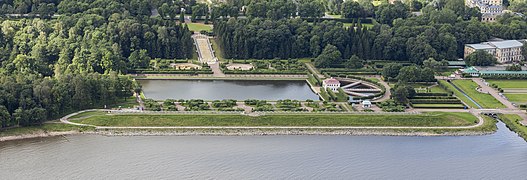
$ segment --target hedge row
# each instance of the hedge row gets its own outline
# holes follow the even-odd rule
[[[527,74],[523,75],[481,75],[482,78],[489,79],[527,79]]]
[[[374,69],[355,69],[339,68],[324,68],[319,70],[321,71],[319,72],[329,72],[327,73],[334,72],[340,73],[357,72],[378,72]]]
[[[410,102],[414,104],[461,104],[461,101],[457,99],[410,99]]]
[[[129,75],[130,73],[133,74],[213,74],[213,72],[211,71],[185,71],[187,70],[183,71],[156,71],[152,70],[140,71],[135,71],[131,70],[133,71],[128,71]]]
[[[254,71],[250,71],[232,70],[224,70],[223,72],[226,74],[298,74],[304,74],[307,72],[303,71],[260,71],[256,70]]]
[[[420,108],[435,109],[457,109],[464,108],[464,105],[460,104],[458,105],[460,106],[448,106],[450,105],[442,106],[436,106],[432,105],[428,106],[427,104],[412,104],[411,103],[412,107],[416,108]]]
[[[412,99],[457,99],[456,97],[450,96],[416,96],[412,97]]]
[[[416,93],[415,97],[416,96],[449,96],[452,94],[446,93]]]

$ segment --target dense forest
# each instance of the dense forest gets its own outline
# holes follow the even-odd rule
[[[179,59],[192,58],[193,51],[192,33],[185,25],[181,26],[179,22],[159,17],[151,17],[152,1],[142,0],[123,1],[119,0],[104,1],[78,0],[10,1],[0,1],[4,13],[28,13],[39,14],[39,8],[47,4],[52,11],[49,15],[57,13],[61,15],[51,18],[0,18],[0,111],[1,127],[22,126],[41,123],[45,120],[57,117],[76,110],[94,107],[100,107],[131,96],[133,87],[130,77],[120,75],[133,68],[148,67],[150,59],[155,58]],[[162,0],[156,4],[163,4]]]
[[[234,18],[216,21],[214,27],[225,58],[245,59],[249,58],[264,59],[280,58],[282,59],[308,57],[317,57],[327,45],[336,46],[344,60],[356,55],[363,59],[377,59],[403,61],[409,61],[419,64],[430,57],[439,60],[452,60],[462,57],[464,44],[486,41],[492,37],[507,39],[518,39],[527,38],[527,20],[523,17],[507,14],[500,17],[496,23],[483,23],[479,21],[481,14],[475,9],[465,7],[463,0],[450,0],[438,7],[430,4],[422,9],[422,15],[418,16],[412,15],[408,6],[399,2],[392,4],[385,4],[375,7],[372,15],[378,23],[370,28],[363,27],[358,19],[350,28],[344,27],[343,23],[332,21],[315,22],[311,23],[288,15],[278,19],[257,16],[253,18]],[[271,9],[271,5],[262,9]],[[271,10],[265,14],[273,14]],[[330,64],[338,64],[341,62],[334,62]],[[353,6],[361,6],[359,3]]]

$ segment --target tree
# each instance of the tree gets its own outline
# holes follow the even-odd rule
[[[399,73],[396,78],[400,82],[418,82],[420,78],[420,71],[417,66],[405,66],[400,69]]]
[[[319,41],[321,41],[319,36],[315,35],[310,39],[310,49],[313,57],[315,57],[319,55],[321,50],[321,45],[320,47],[321,42]]]
[[[507,66],[506,69],[508,71],[522,71],[522,67],[518,64],[512,64],[514,65]]]
[[[389,81],[393,81],[399,74],[399,72],[402,67],[403,66],[399,63],[388,63],[390,64],[386,64],[383,68],[382,75],[383,76],[385,80]]]
[[[345,1],[342,5],[341,13],[343,17],[348,18],[361,18],[365,17],[365,11],[364,9],[358,2],[354,1]]]
[[[497,63],[497,59],[493,56],[485,51],[481,50],[477,50],[469,55],[465,58],[465,61],[468,66],[491,66]]]
[[[408,7],[401,2],[397,1],[393,4],[392,4],[387,3],[380,5],[375,13],[376,15],[376,20],[381,23],[386,24],[392,25],[393,21],[398,18],[407,18],[409,15],[409,11]]]
[[[527,61],[527,42],[525,42],[522,47],[522,54],[525,60]]]
[[[400,85],[395,88],[392,96],[394,100],[398,103],[403,104],[407,104],[408,102],[408,98],[409,94],[408,89],[406,86],[407,85]]]
[[[394,89],[392,96],[392,97],[395,101],[396,102],[400,104],[407,104],[409,101],[408,97],[409,98],[411,98],[415,96],[416,94],[415,89],[404,82],[399,82],[395,84]]]
[[[10,121],[11,117],[7,109],[4,105],[0,105],[0,128],[4,128],[10,126]]]
[[[349,60],[344,63],[344,65],[346,68],[353,69],[359,69],[363,67],[362,58],[361,60],[358,56],[354,55],[349,59]]]
[[[411,3],[411,5],[410,6],[412,11],[420,11],[422,9],[423,5],[424,4],[417,0],[412,0]]]
[[[179,21],[181,24],[185,23],[185,14],[182,12],[181,12],[179,17]]]
[[[448,61],[444,60],[440,61],[436,61],[434,58],[430,58],[424,61],[423,62],[423,66],[432,69],[445,69],[448,65]]]
[[[324,16],[324,8],[322,4],[318,1],[314,0],[303,0],[299,2],[298,7],[298,14],[300,17],[304,17],[319,18],[323,16]]]
[[[316,58],[315,59],[315,66],[318,67],[322,68],[326,68],[330,67],[335,64],[340,64],[342,59],[341,56],[342,56],[340,51],[334,46],[330,44],[328,44],[324,49],[320,55]]]

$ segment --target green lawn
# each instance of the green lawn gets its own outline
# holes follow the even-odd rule
[[[201,23],[185,23],[188,27],[190,31],[199,32],[203,30],[211,32],[213,28],[212,25],[209,25]]]
[[[527,103],[527,94],[505,94],[505,95],[509,100],[509,101],[517,103],[521,103],[523,104]]]
[[[521,137],[525,140],[527,140],[527,127],[524,126],[519,123],[522,119],[519,115],[513,114],[503,114],[499,116],[502,122],[504,122],[507,126],[508,128],[515,132]]]
[[[75,131],[80,131],[87,130],[87,127],[82,127],[78,126],[59,123],[51,123],[49,124],[44,124],[40,126],[23,127],[15,128],[8,129],[0,131],[0,137],[11,136],[28,135],[33,134],[37,134],[49,132],[54,132]]]
[[[118,108],[120,106],[123,108],[134,108],[132,107],[137,106],[139,105],[136,100],[135,97],[132,96],[130,97],[125,100],[124,99],[119,102],[115,104],[110,105],[109,108]]]
[[[499,87],[503,89],[527,89],[527,80],[486,80],[491,84],[495,84]]]
[[[221,61],[225,61],[225,60],[222,55],[222,50],[219,46],[218,43],[217,43],[215,38],[211,38],[213,39],[210,39],[211,45],[215,53],[214,53],[217,58]]]
[[[484,108],[504,108],[506,107],[502,104],[491,95],[478,92],[476,89],[478,86],[476,83],[471,80],[453,80],[455,81],[451,81],[462,90],[474,100]]]
[[[438,80],[444,84],[450,91],[454,92],[454,95],[459,99],[469,106],[469,107],[476,108],[477,108],[476,104],[471,101],[459,91],[452,85],[444,80]]]
[[[109,115],[93,116],[85,119],[77,120],[72,121],[76,122],[101,126],[264,126],[359,126],[416,126],[420,127],[433,126],[463,126],[472,125],[477,122],[477,118],[469,113],[456,113],[436,112],[417,115],[356,115],[322,115],[306,114],[284,115],[270,115],[254,117],[239,115]]]

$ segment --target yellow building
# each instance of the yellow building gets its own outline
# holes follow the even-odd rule
[[[478,50],[482,50],[492,55],[497,59],[499,63],[506,63],[522,61],[523,59],[522,51],[523,43],[517,40],[505,40],[501,41],[485,42],[478,44],[465,44],[464,55],[465,58],[472,53]]]

